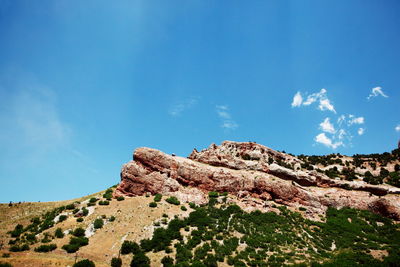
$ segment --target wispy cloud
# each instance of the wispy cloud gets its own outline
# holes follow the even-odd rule
[[[234,130],[240,126],[233,120],[231,115],[229,111],[229,107],[226,105],[217,105],[216,108],[216,110],[218,117],[222,120],[221,127],[228,130]]]
[[[395,131],[400,132],[400,124],[395,127]]]
[[[301,106],[303,99],[300,92],[297,92],[293,98],[293,100],[291,104],[292,107],[297,107]]]
[[[308,106],[314,103],[314,102],[318,102],[318,109],[322,111],[328,110],[329,111],[333,111],[331,112],[336,113],[334,106],[328,98],[327,95],[327,90],[323,88],[319,91],[320,92],[310,94],[304,96],[305,101],[303,101],[303,97],[301,93],[302,92],[297,92],[294,96],[291,105],[293,107]]]
[[[321,133],[317,135],[314,140],[318,143],[320,143],[330,148],[335,149],[341,146],[343,146],[343,142],[339,141],[337,142],[333,142],[332,139],[326,136],[325,133]]]
[[[365,129],[363,128],[359,128],[357,132],[359,136],[360,135],[363,135],[365,131]]]
[[[323,122],[320,123],[320,128],[322,131],[327,132],[333,134],[336,132],[336,131],[333,125],[330,121],[330,118],[325,118]]]
[[[198,100],[199,99],[195,97],[191,97],[182,101],[177,102],[171,105],[168,111],[168,112],[170,115],[175,117],[180,115],[185,111],[191,108],[197,104]]]
[[[364,117],[354,117],[356,116],[349,114],[351,115],[348,115],[349,120],[348,121],[348,125],[350,126],[354,124],[364,124]]]
[[[367,98],[369,100],[370,98],[379,96],[379,95],[386,98],[389,97],[383,92],[382,87],[378,87],[380,86],[372,88],[371,93]]]

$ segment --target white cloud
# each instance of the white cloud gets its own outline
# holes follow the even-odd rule
[[[175,117],[181,115],[185,110],[189,109],[195,105],[197,104],[198,100],[196,97],[192,97],[190,98],[189,98],[180,102],[178,102],[170,106],[168,112],[170,115]]]
[[[365,129],[363,128],[359,128],[357,132],[359,136],[360,135],[363,135],[365,131]]]
[[[345,121],[346,117],[345,115],[341,115],[337,120],[337,123],[340,125]]]
[[[400,132],[400,124],[395,127],[395,131]]]
[[[324,121],[320,123],[320,128],[322,131],[334,134],[336,131],[333,125],[330,121],[330,118],[325,118],[325,120]]]
[[[225,105],[217,105],[216,107],[216,111],[218,115],[218,116],[222,121],[221,127],[228,130],[234,130],[240,126],[233,120],[231,115],[229,112],[229,107]]]
[[[376,88],[372,88],[371,93],[367,98],[368,100],[373,97],[379,96],[380,95],[386,98],[389,97],[383,92],[382,87],[374,87]]]
[[[303,99],[300,92],[297,92],[293,98],[293,100],[291,106],[293,107],[297,107],[301,106]]]
[[[318,143],[320,143],[330,148],[335,149],[340,146],[343,146],[343,143],[341,141],[333,143],[331,139],[324,134],[326,133],[321,133],[317,135],[314,140]]]
[[[364,117],[354,117],[354,115],[349,115],[349,120],[348,122],[349,126],[353,124],[364,124]]]
[[[344,138],[347,134],[347,133],[344,129],[340,129],[338,132],[338,139],[340,140],[344,139]]]
[[[333,105],[331,104],[329,99],[325,98],[326,99],[320,99],[319,105],[319,109],[323,111],[326,110],[332,111],[332,112],[336,113],[336,112]]]
[[[319,91],[319,92],[311,94],[307,96],[306,95],[306,99],[303,103],[303,98],[300,92],[297,92],[293,98],[293,100],[291,106],[293,107],[308,106],[318,101],[320,103],[319,104],[318,108],[322,111],[328,110],[333,112],[336,113],[336,112],[333,105],[330,101],[326,95],[327,94],[327,90],[323,88]]]

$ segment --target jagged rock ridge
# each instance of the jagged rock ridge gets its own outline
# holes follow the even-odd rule
[[[349,207],[371,211],[400,221],[400,200],[398,188],[386,185],[370,185],[361,181],[347,181],[335,180],[315,171],[297,170],[296,165],[300,165],[302,161],[295,157],[252,142],[241,143],[237,142],[225,141],[219,146],[213,144],[207,149],[200,151],[194,150],[188,158],[173,156],[151,148],[138,148],[134,153],[134,159],[123,166],[121,173],[121,182],[115,191],[116,195],[136,196],[148,192],[153,194],[158,193],[173,195],[177,196],[181,201],[190,201],[201,204],[207,202],[206,191],[228,192],[242,199],[251,198],[258,199],[257,204],[266,207],[270,201],[294,207],[305,206],[309,216],[323,214],[328,207]],[[293,170],[279,165],[291,164],[296,167]]]

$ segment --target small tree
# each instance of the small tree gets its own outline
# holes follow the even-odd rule
[[[94,223],[94,227],[95,229],[99,229],[103,227],[104,223],[102,219],[99,218],[95,220]]]
[[[93,261],[86,259],[84,260],[82,260],[74,264],[73,267],[95,267],[95,265]]]
[[[133,267],[150,267],[150,259],[143,253],[139,253],[133,256],[130,266]]]
[[[61,228],[57,228],[55,232],[55,237],[59,238],[63,238],[64,236],[64,234]]]
[[[116,257],[112,258],[111,263],[111,267],[121,267],[122,265],[122,260],[119,258],[114,258]]]

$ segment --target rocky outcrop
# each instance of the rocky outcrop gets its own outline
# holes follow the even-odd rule
[[[275,164],[281,162],[292,165],[300,163],[297,158],[254,143],[239,143],[226,141],[220,146],[212,145],[207,149],[200,152],[193,151],[189,158],[185,158],[169,155],[157,150],[148,148],[138,148],[134,153],[134,160],[124,165],[121,172],[121,182],[115,191],[115,195],[137,196],[149,192],[153,194],[158,193],[174,195],[184,201],[192,201],[199,204],[207,201],[207,191],[228,192],[240,198],[249,196],[265,201],[270,201],[294,207],[301,206],[308,207],[308,212],[315,215],[323,213],[329,207],[351,207],[372,211],[400,221],[400,199],[393,187],[368,185],[362,182],[348,182],[333,180],[315,171],[295,171]]]

